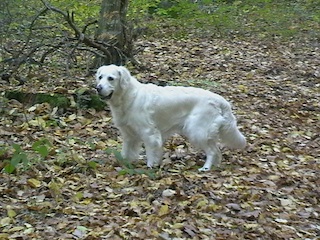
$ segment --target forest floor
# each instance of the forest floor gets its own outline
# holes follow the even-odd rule
[[[244,151],[224,150],[222,166],[201,174],[196,169],[202,166],[204,156],[181,137],[175,136],[166,143],[164,164],[160,169],[148,170],[143,159],[133,165],[137,170],[127,169],[112,155],[106,153],[106,149],[120,149],[121,141],[118,131],[112,126],[111,117],[107,107],[105,111],[80,109],[74,106],[64,112],[45,103],[31,106],[1,97],[0,145],[2,150],[0,164],[2,169],[8,159],[25,162],[11,174],[5,173],[3,168],[0,174],[0,239],[207,239],[320,239],[320,104],[320,44],[309,41],[287,41],[244,39],[225,40],[191,37],[187,39],[154,39],[140,40],[137,44],[141,51],[135,58],[148,68],[142,71],[131,67],[132,74],[144,82],[201,87],[220,94],[231,102],[241,130],[247,138],[248,146]],[[85,72],[78,71],[71,77],[63,77],[51,69],[38,72],[41,76],[17,88],[33,92],[57,92],[71,95],[76,89],[93,84],[93,77],[85,77]],[[1,91],[18,87],[1,82]]]

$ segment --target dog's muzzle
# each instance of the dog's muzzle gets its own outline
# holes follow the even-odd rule
[[[101,85],[98,85],[96,88],[97,91],[101,98],[102,97],[104,99],[111,99],[112,95],[113,95],[113,91],[110,91],[112,92],[108,95],[104,95],[102,92],[103,88]]]
[[[102,89],[103,89],[101,85],[100,84],[96,86],[96,89],[99,94],[101,93]]]

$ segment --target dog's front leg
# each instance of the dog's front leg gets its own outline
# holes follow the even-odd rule
[[[132,162],[133,161],[138,159],[139,157],[139,151],[141,146],[140,142],[129,140],[124,140],[122,149],[121,154],[123,158],[127,160]]]
[[[162,147],[163,144],[161,134],[159,133],[153,133],[152,135],[146,136],[144,140],[147,158],[147,166],[151,168],[155,166],[159,166],[161,164],[162,160],[162,156],[163,152]]]
[[[130,134],[126,134],[122,132],[123,140],[123,144],[121,154],[123,158],[129,161],[137,160],[139,158],[139,154],[141,147],[141,141],[137,140],[139,139],[133,138]]]

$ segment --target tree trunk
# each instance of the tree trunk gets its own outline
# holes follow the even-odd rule
[[[131,44],[129,39],[126,39],[127,32],[126,25],[126,15],[128,3],[128,0],[103,0],[102,2],[98,27],[96,34],[96,38],[99,42],[103,42],[107,47],[109,51],[109,55],[104,58],[97,56],[94,63],[95,67],[111,64],[121,65],[125,64],[127,57],[128,53],[126,51],[128,44]]]

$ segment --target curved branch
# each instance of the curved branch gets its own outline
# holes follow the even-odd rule
[[[114,45],[109,45],[106,47],[104,47],[104,44],[99,43],[91,39],[84,34],[88,26],[92,25],[97,23],[97,20],[89,23],[84,27],[82,31],[75,25],[74,20],[73,13],[70,14],[69,12],[66,13],[59,9],[50,5],[50,4],[43,0],[41,0],[46,7],[48,9],[58,13],[62,15],[65,19],[69,25],[74,31],[76,36],[79,40],[81,42],[85,44],[86,46],[94,48],[101,51],[107,57],[110,53],[109,49],[110,47],[114,47]]]

